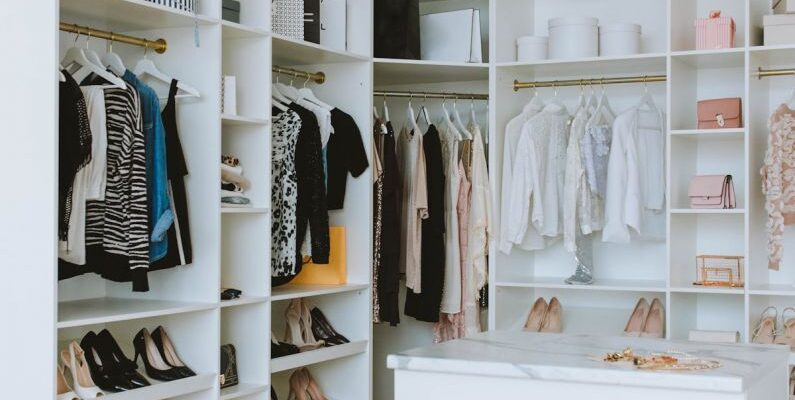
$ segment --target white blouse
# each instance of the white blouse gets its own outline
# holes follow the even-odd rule
[[[459,142],[458,144],[459,131],[450,121],[444,121],[438,124],[442,146],[443,164],[445,175],[445,266],[443,293],[440,309],[442,313],[455,314],[461,312],[462,296],[462,283],[459,238],[459,224],[457,208],[460,179],[458,164]]]
[[[665,169],[664,160],[665,150],[664,119],[662,111],[645,111],[635,107],[616,117],[613,128],[613,138],[608,167],[605,206],[605,226],[603,232],[603,242],[628,243],[634,234],[642,239],[657,240],[665,238]]]
[[[491,211],[491,197],[490,193],[488,171],[481,131],[478,125],[469,125],[469,130],[473,137],[472,150],[471,176],[471,194],[468,227],[468,259],[472,265],[472,275],[466,274],[472,277],[471,283],[474,287],[475,298],[477,298],[477,292],[487,283],[487,265],[486,258],[488,254]],[[473,287],[469,287],[466,291],[471,291]],[[467,297],[466,293],[464,299],[466,304]]]
[[[518,143],[522,132],[522,128],[528,120],[543,110],[543,101],[534,96],[530,103],[525,106],[522,113],[510,121],[506,126],[504,137],[505,139],[503,150],[502,169],[502,180],[500,218],[500,226],[499,249],[505,254],[510,254],[514,244],[509,238],[509,226],[511,222],[510,204],[513,185],[512,179],[515,156]],[[531,224],[528,229],[519,247],[525,250],[539,250],[545,247],[544,239]]]
[[[508,239],[516,244],[521,243],[531,223],[543,236],[552,237],[559,236],[562,231],[562,206],[566,161],[566,153],[569,131],[569,116],[565,108],[556,104],[549,104],[542,112],[528,120],[524,126],[517,147],[513,170],[511,198],[509,211]]]

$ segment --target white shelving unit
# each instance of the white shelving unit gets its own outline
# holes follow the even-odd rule
[[[489,93],[489,103],[474,102],[477,118],[488,137],[488,155],[494,214],[492,232],[499,232],[503,130],[528,100],[528,91],[513,92],[512,81],[666,74],[668,83],[648,83],[648,89],[667,116],[668,235],[665,241],[616,245],[594,240],[595,285],[584,287],[562,284],[573,268],[572,257],[558,244],[533,253],[516,250],[507,256],[490,247],[490,306],[484,328],[519,330],[536,296],[556,296],[563,302],[565,331],[619,335],[638,297],[660,298],[666,306],[667,337],[681,339],[692,329],[730,329],[739,331],[747,342],[760,312],[770,304],[782,309],[795,303],[795,274],[792,251],[786,251],[780,272],[768,270],[764,207],[759,172],[767,145],[767,119],[795,83],[792,77],[756,79],[756,69],[795,67],[795,46],[762,46],[762,17],[769,7],[768,0],[612,0],[592,1],[528,0],[421,0],[421,12],[478,7],[481,11],[485,63],[469,64],[373,58],[373,0],[347,0],[355,13],[344,52],[270,33],[270,1],[242,0],[241,24],[221,21],[221,0],[200,0],[197,15],[140,0],[59,0],[57,13],[33,4],[42,19],[51,18],[43,33],[58,20],[168,41],[168,51],[163,55],[149,54],[159,67],[201,91],[201,99],[180,101],[178,111],[180,133],[190,173],[187,179],[194,257],[193,265],[150,273],[151,292],[132,293],[129,284],[113,283],[88,275],[60,282],[53,297],[52,271],[35,276],[47,280],[35,316],[25,317],[39,325],[50,321],[56,343],[80,338],[89,330],[109,329],[131,356],[130,342],[137,329],[165,325],[183,359],[199,376],[108,397],[115,399],[268,399],[271,385],[285,399],[292,370],[307,365],[330,398],[389,399],[394,387],[384,361],[386,354],[432,342],[431,326],[403,316],[398,328],[371,324],[370,268],[371,262],[372,186],[368,174],[349,180],[345,210],[330,212],[331,225],[346,226],[348,284],[270,288],[270,65],[325,72],[327,83],[312,86],[318,97],[354,116],[370,152],[372,104],[381,105],[384,99],[371,97],[373,90],[414,90]],[[515,38],[526,34],[547,35],[546,20],[573,14],[597,16],[601,22],[635,22],[644,26],[642,55],[515,63]],[[352,341],[348,345],[271,360],[269,346],[272,333],[284,329],[283,309],[294,298],[304,298],[321,308],[337,329]],[[20,207],[5,207],[3,215],[31,229],[4,236],[0,246],[15,262],[31,271],[42,268],[25,263],[30,258],[55,270],[54,257],[42,258],[43,249],[29,244],[42,237],[54,237],[53,217],[46,219],[54,189],[37,189],[30,203],[43,217],[20,219]],[[733,173],[739,205],[737,210],[690,211],[686,199],[687,182],[696,173]],[[746,263],[746,288],[728,289],[693,286],[695,255],[707,252],[743,255]],[[240,158],[254,186],[250,194],[254,208],[222,209],[218,203],[219,155],[229,152]],[[717,8],[738,21],[736,49],[695,51],[693,19]],[[696,100],[730,96],[743,98],[745,128],[709,131],[696,129]],[[219,345],[232,342],[238,348],[240,386],[219,390]],[[53,134],[20,138],[19,146],[47,154],[41,165],[51,165],[57,120],[49,117],[27,123]],[[227,73],[238,77],[238,115],[220,114],[220,77]],[[620,111],[638,101],[641,85],[618,85],[606,87],[613,108]],[[52,62],[73,44],[74,35],[61,33],[54,45],[45,34],[36,38],[53,49]],[[404,124],[406,100],[387,99],[396,130]],[[144,54],[141,48],[118,44],[113,48],[130,65]],[[241,299],[220,303],[219,289],[232,286],[245,292]],[[54,391],[51,379],[39,373],[44,395],[26,394],[41,399]],[[579,88],[562,88],[559,97],[571,106]],[[43,363],[52,362],[54,348],[31,352]],[[795,233],[785,231],[785,250],[795,249]],[[39,182],[57,179],[35,173]],[[58,95],[39,86],[41,96]],[[440,102],[427,101],[434,114]],[[541,89],[541,97],[551,96],[552,89]],[[92,39],[91,46],[105,45],[102,40]],[[20,18],[32,18],[30,13],[20,12]],[[194,44],[197,29],[201,46]]]
[[[748,343],[761,311],[770,304],[781,310],[795,304],[795,277],[791,252],[786,253],[779,272],[767,269],[766,215],[759,174],[767,146],[768,118],[790,95],[793,77],[756,78],[758,68],[792,68],[795,64],[795,46],[762,46],[762,16],[769,13],[769,2],[761,0],[647,0],[641,1],[613,0],[590,2],[500,0],[491,2],[493,40],[490,101],[491,121],[490,171],[494,193],[493,204],[500,204],[503,132],[508,121],[517,115],[528,99],[528,91],[513,92],[511,84],[515,78],[521,81],[593,78],[616,76],[666,74],[668,83],[648,83],[648,89],[667,116],[668,140],[667,148],[668,232],[666,240],[657,242],[636,241],[626,245],[603,243],[598,234],[593,241],[596,283],[587,287],[565,285],[562,280],[574,270],[573,257],[558,243],[535,253],[515,249],[507,256],[492,248],[490,260],[490,295],[489,324],[491,329],[520,329],[535,298],[557,296],[563,304],[565,332],[620,335],[638,297],[659,298],[666,306],[667,338],[685,339],[691,329],[739,330],[743,341]],[[643,26],[643,54],[625,57],[612,57],[515,63],[514,39],[526,34],[546,35],[548,18],[574,14],[596,16],[601,22],[636,22]],[[738,206],[731,210],[690,210],[686,189],[693,174],[733,174]],[[703,253],[745,256],[746,286],[738,289],[695,286],[695,257]],[[694,19],[718,8],[737,21],[736,48],[720,50],[695,50]],[[696,105],[697,100],[737,96],[743,99],[743,129],[697,130]],[[606,86],[612,109],[620,111],[637,102],[644,84]],[[572,109],[580,88],[561,88],[559,97]],[[795,247],[795,234],[785,229],[785,252]],[[540,89],[542,99],[551,96],[551,89]],[[496,210],[494,231],[498,231],[500,210]]]

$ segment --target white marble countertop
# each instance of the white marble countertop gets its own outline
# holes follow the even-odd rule
[[[484,333],[468,338],[411,350],[388,356],[387,365],[390,369],[472,375],[589,383],[725,392],[744,392],[757,379],[788,362],[789,349],[784,346],[718,344],[638,338],[496,331]],[[611,352],[620,351],[629,346],[639,353],[675,351],[684,352],[701,358],[719,361],[722,365],[719,369],[682,372],[654,371],[641,371],[629,365],[606,363],[590,359]]]

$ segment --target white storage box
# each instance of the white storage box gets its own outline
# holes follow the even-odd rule
[[[766,15],[763,17],[764,31],[764,45],[776,45],[795,44],[795,14],[782,14],[778,15]]]
[[[599,46],[598,19],[590,17],[562,17],[548,20],[549,32],[549,59],[565,59],[595,57],[599,56]]]
[[[320,0],[320,44],[327,47],[343,51],[346,51],[346,33],[347,29],[346,22],[347,17],[346,0]]]
[[[788,14],[795,13],[795,0],[773,0],[773,10],[775,14]]]
[[[641,43],[641,26],[637,24],[625,23],[614,23],[612,24],[606,24],[599,27],[599,50],[600,56],[620,56],[640,53]]]
[[[522,62],[527,62],[540,60],[544,60],[548,58],[548,37],[542,36],[524,36],[517,39],[517,61]]]

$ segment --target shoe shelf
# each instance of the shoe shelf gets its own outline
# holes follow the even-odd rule
[[[239,383],[237,385],[221,389],[220,394],[220,400],[231,400],[266,392],[270,389],[270,385],[263,385],[244,383]]]
[[[564,282],[565,277],[535,277],[531,282],[507,281],[501,281],[494,284],[498,287],[541,288],[551,289],[607,291],[635,291],[666,292],[666,282],[663,280],[634,280],[612,279],[595,279],[594,283],[590,285],[569,285]]]
[[[249,25],[223,20],[221,21],[222,31],[222,35],[224,39],[234,39],[258,37],[266,37],[271,33],[266,29]]]
[[[433,83],[443,81],[451,82],[478,81],[487,80],[489,72],[488,64],[480,63],[464,63],[395,59],[377,58],[373,60],[375,85],[411,84]]]
[[[273,374],[298,368],[317,364],[340,359],[361,354],[366,352],[368,348],[368,340],[361,340],[359,341],[353,341],[349,343],[316,349],[287,356],[272,359],[270,363],[271,373]]]
[[[221,214],[266,214],[270,212],[270,208],[265,206],[238,207],[225,207],[221,206]]]
[[[249,296],[243,295],[239,298],[230,300],[221,300],[220,305],[221,308],[234,307],[246,305],[255,304],[265,303],[269,301],[269,296]]]
[[[106,400],[157,400],[170,398],[174,398],[211,389],[215,386],[218,374],[213,373],[199,375],[167,382],[162,382],[153,380],[147,377],[153,385],[129,391],[116,393],[106,393],[102,398]]]
[[[61,329],[130,320],[150,318],[171,315],[197,312],[217,309],[218,303],[202,303],[174,301],[137,299],[104,297],[89,299],[63,302],[59,303],[57,328]]]
[[[271,296],[271,301],[275,302],[307,297],[313,297],[334,294],[362,291],[369,289],[369,284],[363,284],[347,283],[349,284],[327,285],[319,285],[289,284],[278,287],[272,289]]]
[[[226,114],[222,114],[221,117],[222,123],[224,127],[237,126],[257,126],[266,125],[270,123],[270,119],[266,118],[251,117],[235,115]]]

